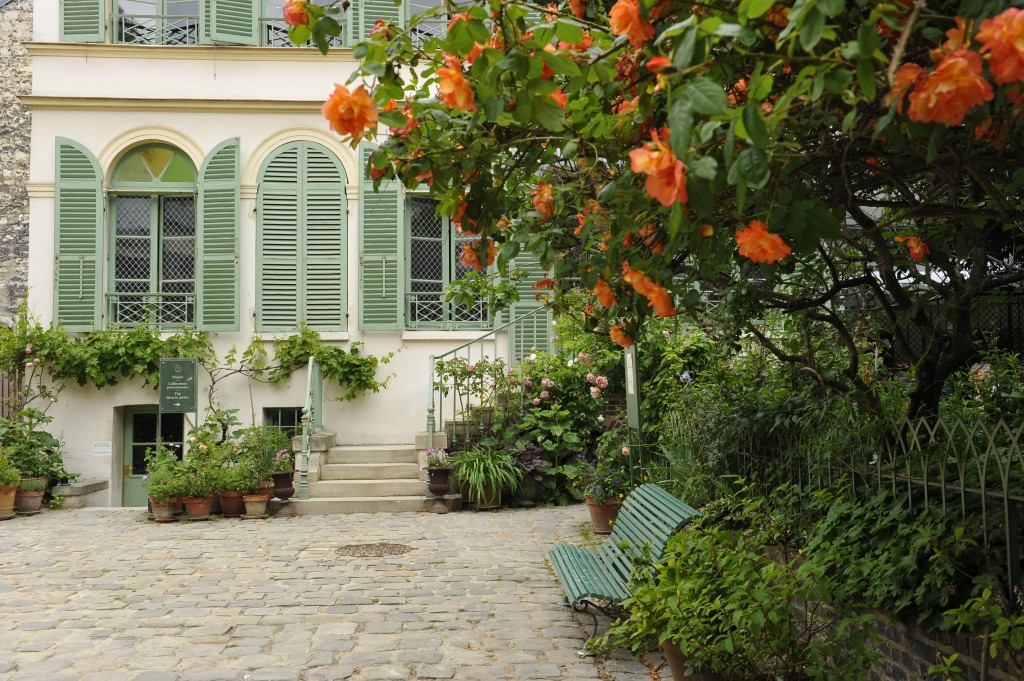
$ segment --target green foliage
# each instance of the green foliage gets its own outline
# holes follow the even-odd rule
[[[5,487],[17,484],[21,478],[21,474],[19,470],[10,459],[4,451],[0,450],[0,487]]]
[[[808,679],[863,680],[877,656],[872,650],[873,616],[858,614],[853,606],[857,593],[848,586],[829,580],[825,572],[811,560],[775,561],[743,533],[703,525],[673,537],[653,573],[642,562],[632,575],[632,596],[622,604],[629,614],[616,621],[597,646],[626,645],[633,651],[645,650],[651,643],[670,640],[678,644],[694,670],[709,670],[738,681],[766,681]]]
[[[945,613],[961,632],[965,631],[982,637],[989,657],[996,660],[1012,661],[1019,670],[1024,663],[1024,597],[1018,585],[1014,593],[1016,600],[1015,613],[1008,602],[988,588],[982,589],[981,593]],[[929,674],[941,675],[942,681],[963,681],[962,669],[956,663],[960,655],[955,653],[929,669]]]
[[[48,487],[48,481],[44,478],[30,477],[32,478],[22,478],[19,485],[19,489],[26,492],[38,492],[45,491]]]
[[[237,448],[246,455],[252,459],[258,480],[267,478],[274,470],[282,470],[277,467],[277,454],[283,450],[290,451],[291,443],[286,433],[279,428],[267,427],[254,427],[238,431],[237,436]]]
[[[467,488],[470,501],[476,502],[488,498],[489,494],[506,490],[514,493],[518,488],[523,476],[522,470],[516,466],[512,455],[509,451],[482,449],[482,448],[453,453],[448,460],[459,483]]]
[[[823,499],[821,510],[826,512],[822,520],[814,525],[807,534],[804,550],[817,556],[818,562],[836,579],[850,585],[872,606],[883,608],[895,615],[935,625],[956,594],[969,593],[973,580],[986,572],[986,558],[980,545],[981,525],[962,524],[957,516],[947,517],[940,506],[933,506],[922,512],[911,511],[887,490],[882,490],[871,496],[853,496],[846,492],[832,499]]]
[[[64,501],[64,496],[60,495],[53,495],[46,503],[48,508],[51,510],[59,510],[63,509]]]
[[[352,400],[366,392],[376,393],[386,388],[393,375],[378,382],[376,375],[378,365],[387,365],[396,353],[389,353],[381,357],[360,355],[362,343],[352,343],[348,350],[324,344],[316,331],[303,326],[299,334],[274,341],[276,367],[270,372],[270,381],[275,382],[284,381],[296,370],[306,366],[310,357],[314,357],[319,363],[325,378],[340,385],[344,393],[336,399],[347,401]]]
[[[18,469],[24,477],[41,478],[57,480],[64,476],[62,453],[63,445],[58,439],[42,428],[54,419],[36,408],[26,407],[9,419],[0,419],[0,446],[8,458]]]
[[[183,480],[185,473],[184,466],[177,451],[169,447],[161,445],[154,449],[150,449],[146,451],[147,472],[143,479],[143,485],[147,490],[149,498],[155,501],[167,501],[183,494]]]

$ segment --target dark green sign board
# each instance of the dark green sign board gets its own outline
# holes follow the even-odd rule
[[[159,408],[161,412],[174,413],[195,413],[197,400],[197,361],[194,357],[185,359],[161,359],[159,375]]]

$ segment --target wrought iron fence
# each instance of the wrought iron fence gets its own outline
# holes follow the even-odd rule
[[[165,327],[177,327],[193,325],[195,317],[195,294],[169,293],[148,293],[117,293],[108,295],[108,320],[120,326],[129,327],[143,325],[157,325]]]
[[[490,325],[491,320],[484,302],[479,300],[471,307],[444,301],[446,294],[442,292],[415,292],[406,294],[407,327],[411,329],[422,328],[436,328],[451,329],[466,328],[477,329]]]
[[[288,35],[288,24],[280,17],[261,17],[261,30],[260,34],[261,46],[268,47],[310,47],[314,45],[310,40],[301,45],[297,45],[291,41]],[[345,46],[344,32],[339,36],[331,38],[327,41],[331,48],[340,48]]]
[[[850,416],[849,429],[834,429],[834,441],[822,440],[815,435],[806,439],[794,438],[779,456],[761,456],[756,442],[739,443],[729,466],[731,473],[744,477],[763,493],[785,482],[818,489],[847,485],[858,495],[884,489],[908,509],[922,511],[939,506],[947,516],[959,516],[961,520],[979,528],[984,548],[1002,556],[1002,576],[1008,586],[1023,585],[1024,561],[1021,550],[1024,537],[1024,424],[975,422],[935,417],[892,424],[862,421]]]
[[[126,15],[122,14],[115,17],[114,43],[123,44],[146,45],[168,45],[172,46],[195,45],[199,43],[199,16],[147,15]]]

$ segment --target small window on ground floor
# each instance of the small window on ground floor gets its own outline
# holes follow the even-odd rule
[[[263,422],[266,427],[278,428],[283,431],[290,437],[294,437],[301,433],[302,417],[302,407],[269,407],[263,409]]]

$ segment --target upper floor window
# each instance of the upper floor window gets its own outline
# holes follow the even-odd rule
[[[461,233],[449,219],[438,216],[436,212],[436,201],[425,197],[411,196],[407,206],[409,227],[406,322],[409,328],[426,327],[467,327],[478,328],[490,322],[485,304],[481,300],[471,307],[446,302],[445,289],[449,284],[464,277],[472,268],[461,262],[460,257],[464,245],[479,238]]]
[[[272,47],[295,47],[288,37],[288,27],[283,18],[284,0],[63,0],[60,4],[60,39],[69,42],[111,42],[116,44],[184,46],[210,44],[245,45]],[[378,18],[401,25],[414,14],[441,4],[441,0],[421,0],[396,6],[392,1],[353,0],[338,20],[343,28],[342,34],[330,41],[333,48],[351,45],[367,37]],[[425,35],[443,35],[447,22],[439,20],[422,24],[417,31]]]

